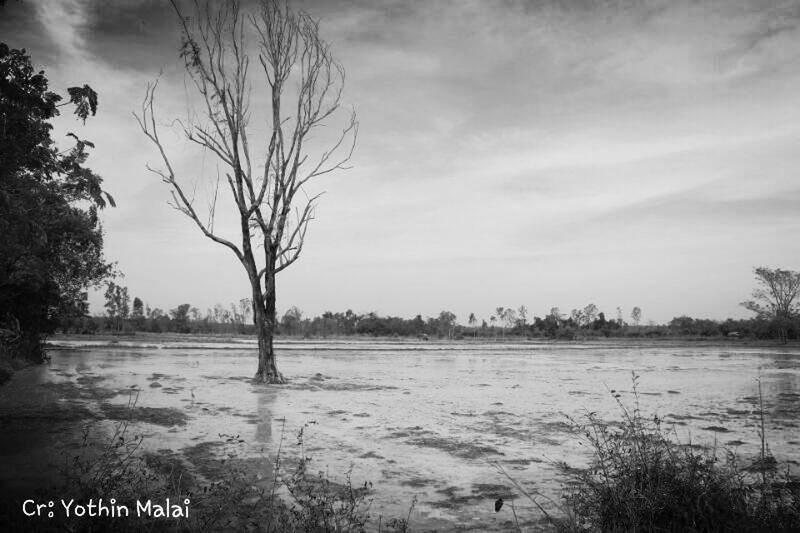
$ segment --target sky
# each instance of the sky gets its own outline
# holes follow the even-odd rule
[[[527,307],[531,316],[543,316],[556,306],[564,313],[593,303],[611,319],[639,305],[644,321],[666,322],[679,315],[720,319],[750,316],[738,303],[748,299],[755,284],[753,267],[763,266],[800,270],[800,148],[800,0],[631,0],[431,1],[305,0],[292,3],[320,20],[320,32],[346,71],[343,115],[332,118],[332,131],[353,108],[360,126],[351,169],[324,176],[309,186],[309,193],[323,192],[300,260],[277,276],[279,313],[295,305],[310,317],[329,310],[425,318],[450,309],[464,324],[470,312],[487,321],[497,307]],[[52,91],[87,83],[99,93],[99,113],[83,125],[67,112],[57,120],[56,139],[67,147],[69,130],[97,144],[88,162],[118,203],[102,212],[107,258],[117,262],[131,295],[165,311],[186,302],[203,310],[249,296],[246,273],[230,251],[204,238],[190,220],[167,205],[170,190],[145,167],[161,163],[157,152],[140,131],[132,113],[139,110],[148,84],[160,76],[157,111],[182,181],[204,190],[217,164],[169,129],[172,119],[186,117],[192,89],[178,54],[179,22],[167,0],[12,0],[0,9],[0,41],[28,51],[36,67],[46,70]],[[102,293],[90,296],[93,312],[102,312]],[[264,79],[253,77],[256,94]]]

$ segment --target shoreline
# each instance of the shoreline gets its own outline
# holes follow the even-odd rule
[[[478,339],[465,338],[459,339],[419,339],[415,337],[371,336],[337,336],[321,337],[275,336],[275,343],[283,346],[300,345],[320,345],[328,343],[351,345],[366,344],[437,346],[474,346],[483,347],[516,346],[525,347],[552,346],[567,347],[571,346],[611,348],[616,347],[684,347],[698,345],[705,347],[716,346],[721,348],[730,347],[782,348],[789,350],[800,350],[800,340],[792,340],[784,344],[775,339],[736,339],[720,337],[596,337],[592,336],[571,340],[513,337],[506,338]],[[48,337],[45,346],[52,348],[61,348],[60,342],[72,342],[89,341],[94,346],[113,346],[122,342],[148,343],[146,342],[168,343],[228,344],[236,342],[245,346],[256,343],[256,336],[241,334],[231,334],[163,333],[133,332],[120,334],[58,334]]]

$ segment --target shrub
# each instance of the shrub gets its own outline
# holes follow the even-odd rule
[[[731,452],[680,444],[657,416],[646,418],[640,413],[637,386],[638,377],[633,374],[634,408],[630,411],[619,398],[621,394],[611,391],[622,413],[622,422],[605,423],[593,413],[588,413],[584,424],[572,423],[594,450],[591,465],[586,470],[563,469],[572,485],[565,496],[567,519],[557,524],[566,531],[800,531],[800,487],[787,468],[779,468],[764,439],[762,414],[762,450],[760,456],[747,467]]]

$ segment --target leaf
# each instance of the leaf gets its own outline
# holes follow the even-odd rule
[[[96,92],[87,84],[82,87],[71,87],[67,89],[70,97],[70,102],[76,105],[75,114],[85,122],[90,113],[93,117],[96,113],[98,102],[98,97]]]

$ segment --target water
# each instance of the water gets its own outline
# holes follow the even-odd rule
[[[587,450],[569,430],[568,416],[580,421],[588,410],[610,419],[620,419],[612,390],[632,409],[632,371],[637,372],[641,412],[674,425],[680,440],[729,447],[744,455],[755,455],[760,448],[755,409],[758,394],[757,377],[761,378],[770,448],[779,459],[800,461],[800,437],[797,426],[800,403],[800,350],[744,346],[592,344],[507,344],[493,345],[380,342],[311,342],[278,344],[278,367],[292,383],[279,387],[254,386],[249,380],[255,369],[255,344],[248,341],[221,343],[95,343],[63,341],[47,367],[26,369],[0,390],[0,430],[10,436],[0,446],[0,461],[34,465],[64,441],[59,437],[77,424],[68,417],[44,419],[37,409],[50,403],[108,413],[109,405],[125,405],[134,393],[137,407],[175,409],[188,416],[185,426],[139,422],[134,429],[144,434],[147,449],[179,449],[202,442],[221,440],[220,434],[238,435],[245,441],[243,454],[271,454],[280,446],[287,457],[312,456],[311,467],[340,480],[348,470],[354,483],[373,482],[374,513],[404,516],[416,496],[412,522],[417,527],[446,527],[448,523],[478,530],[503,529],[510,515],[494,512],[494,498],[508,493],[511,485],[497,465],[525,487],[557,500],[562,479],[553,463],[586,464]],[[518,499],[516,513],[534,517],[538,513]],[[304,450],[296,446],[296,433],[304,427]],[[46,423],[25,423],[35,418]]]

